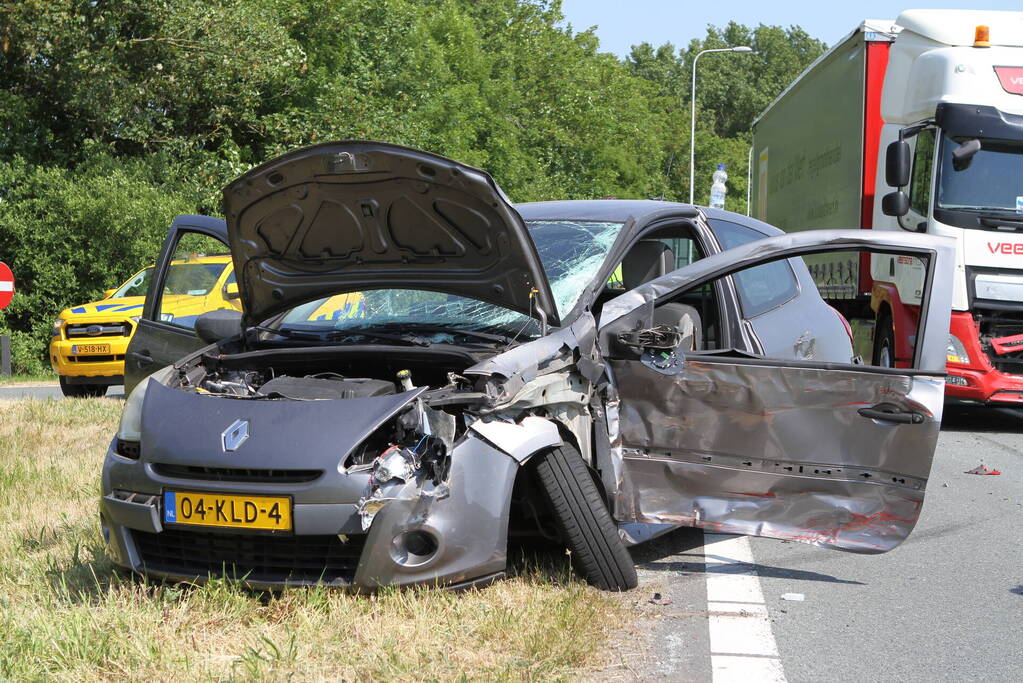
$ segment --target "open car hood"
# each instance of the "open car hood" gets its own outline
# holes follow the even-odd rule
[[[527,315],[538,304],[552,324],[559,324],[556,305],[535,247],[521,218],[488,173],[436,155],[395,145],[368,141],[343,141],[294,150],[247,172],[224,188],[224,209],[246,324],[257,323],[306,301],[342,292],[386,288],[421,289],[448,293],[492,303]]]

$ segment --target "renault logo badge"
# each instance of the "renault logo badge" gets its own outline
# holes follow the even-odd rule
[[[236,451],[249,437],[249,420],[239,419],[229,426],[222,434],[222,448],[225,453]]]

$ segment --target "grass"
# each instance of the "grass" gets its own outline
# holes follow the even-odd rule
[[[52,372],[42,372],[38,373],[16,373],[9,376],[0,374],[0,386],[12,386],[30,384],[54,384],[58,382],[58,378],[56,374]]]
[[[319,588],[294,589],[278,594],[259,594],[227,581],[213,581],[203,586],[163,585],[120,575],[105,556],[96,515],[101,460],[122,404],[93,398],[56,401],[0,401],[0,680],[391,680],[539,680],[577,678],[595,670],[610,634],[624,619],[625,603],[574,580],[562,559],[521,567],[515,577],[482,590],[453,594],[433,589],[388,590],[367,598]]]

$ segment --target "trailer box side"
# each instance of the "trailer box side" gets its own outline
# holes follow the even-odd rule
[[[881,125],[879,99],[887,57],[888,37],[868,30],[865,23],[807,69],[753,124],[753,215],[788,232],[810,229],[870,228],[878,139]],[[852,298],[869,289],[869,282],[861,282],[861,272],[869,281],[869,269],[852,256],[834,255],[806,259],[824,295],[836,299]]]

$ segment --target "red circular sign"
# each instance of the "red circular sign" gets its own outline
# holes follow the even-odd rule
[[[13,274],[9,267],[4,263],[0,261],[0,309],[5,308],[12,300],[14,292],[14,279]]]

